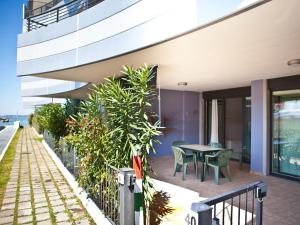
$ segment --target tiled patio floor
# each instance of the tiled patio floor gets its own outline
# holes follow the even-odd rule
[[[207,177],[206,181],[202,182],[196,179],[192,165],[189,166],[187,176],[185,181],[182,181],[182,176],[181,172],[177,173],[175,178],[173,175],[173,157],[158,157],[152,159],[152,167],[155,173],[154,178],[198,192],[201,197],[207,197],[222,193],[241,186],[241,185],[260,180],[264,181],[268,186],[267,198],[264,201],[264,225],[291,225],[300,224],[300,183],[271,176],[261,176],[249,173],[249,166],[245,165],[242,170],[239,170],[236,162],[231,162],[233,181],[231,182],[224,178],[220,180],[220,185],[216,185],[213,180],[213,177]]]
[[[63,177],[43,146],[34,136],[32,129],[26,128],[21,131],[21,134],[16,149],[16,156],[14,160],[9,182],[8,182],[2,206],[0,210],[0,224],[70,224],[90,224],[88,216],[73,193]]]

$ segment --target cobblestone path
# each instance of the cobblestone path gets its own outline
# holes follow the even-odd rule
[[[35,136],[31,128],[24,128],[21,132],[16,149],[16,155],[13,164],[9,182],[8,182],[2,206],[0,210],[0,224],[66,224],[93,224],[93,223],[66,182],[64,178],[40,141]]]

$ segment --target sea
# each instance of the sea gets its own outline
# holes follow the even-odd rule
[[[6,126],[13,125],[15,121],[20,121],[20,124],[24,126],[27,126],[28,124],[28,115],[0,115],[0,118],[8,118],[9,120],[9,122],[0,122],[0,126]]]

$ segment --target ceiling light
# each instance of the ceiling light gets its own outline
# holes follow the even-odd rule
[[[178,82],[178,86],[187,86],[188,84],[188,82]]]
[[[291,59],[293,60],[289,60],[287,63],[288,66],[294,66],[292,67],[299,66],[300,66],[300,59]]]

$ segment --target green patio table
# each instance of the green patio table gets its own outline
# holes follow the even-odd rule
[[[201,177],[201,181],[202,183],[205,179],[204,173],[204,169],[205,155],[213,153],[220,151],[225,150],[224,148],[215,147],[206,145],[196,144],[182,144],[184,145],[179,145],[177,146],[185,150],[189,150],[195,153],[201,153],[202,155],[201,160],[202,164]]]

